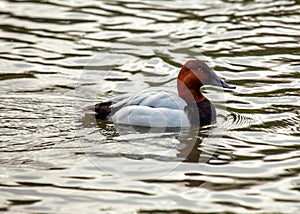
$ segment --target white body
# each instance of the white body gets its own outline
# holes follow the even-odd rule
[[[111,120],[116,124],[122,124],[139,126],[154,127],[190,127],[190,123],[188,118],[185,113],[184,109],[187,104],[183,99],[178,96],[176,92],[169,91],[157,89],[155,90],[147,90],[131,96],[122,96],[112,99],[112,111]]]

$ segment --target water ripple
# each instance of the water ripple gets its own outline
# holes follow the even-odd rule
[[[299,213],[299,156],[299,87],[300,54],[299,49],[299,1],[286,0],[242,1],[223,0],[203,1],[196,0],[152,1],[107,0],[99,1],[70,0],[26,1],[5,0],[0,2],[0,42],[0,87],[1,91],[0,114],[1,125],[0,134],[0,164],[2,172],[0,176],[0,211],[14,213],[19,212],[84,213],[88,210],[92,212],[115,213],[198,213],[204,211],[208,213]],[[138,127],[130,129],[95,120],[90,116],[82,116],[82,108],[113,96],[153,87],[176,88],[176,75],[183,62],[196,58],[204,58],[216,72],[230,84],[237,86],[236,90],[222,92],[226,102],[218,102],[219,90],[207,88],[203,91],[217,105],[218,123],[200,130],[167,130],[164,134]]]

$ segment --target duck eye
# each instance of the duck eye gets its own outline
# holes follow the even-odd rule
[[[203,70],[200,68],[198,68],[198,72],[203,73]]]

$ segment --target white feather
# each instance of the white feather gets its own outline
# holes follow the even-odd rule
[[[141,126],[154,127],[190,127],[190,123],[188,118],[184,111],[184,107],[186,106],[186,102],[178,96],[176,92],[169,91],[158,89],[157,90],[143,91],[139,93],[132,96],[127,97],[122,100],[116,102],[111,106],[114,112],[115,108],[116,110],[112,116],[112,121],[116,124],[124,124]],[[118,100],[118,99],[112,101]]]

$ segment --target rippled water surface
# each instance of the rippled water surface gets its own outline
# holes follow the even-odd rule
[[[14,213],[249,213],[300,213],[300,118],[299,113],[300,81],[300,6],[299,1],[271,0],[256,1],[148,0],[89,0],[63,0],[1,0],[0,5],[0,97],[1,136],[0,141],[0,211]],[[123,127],[96,121],[89,115],[83,114],[82,109],[98,101],[126,93],[156,87],[175,89],[177,73],[184,62],[196,58],[205,58],[216,73],[237,89],[222,91],[216,88],[208,87],[203,90],[217,106],[218,124],[199,130],[160,130],[137,127]]]

